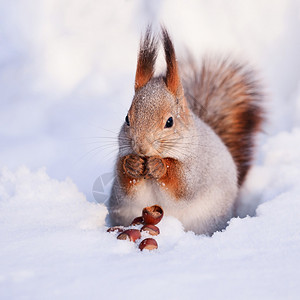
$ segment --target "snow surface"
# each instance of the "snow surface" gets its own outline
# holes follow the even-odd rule
[[[139,1],[21,0],[0,2],[0,168],[0,299],[131,299],[135,297],[146,299],[295,299],[300,299],[300,46],[300,4],[298,0],[252,1],[185,1],[173,0]],[[118,241],[113,233],[106,233],[106,209],[103,203],[107,197],[113,164],[117,148],[116,136],[132,99],[136,56],[140,33],[150,20],[156,28],[161,21],[169,28],[180,58],[187,46],[197,57],[207,53],[230,53],[252,62],[264,82],[269,116],[264,135],[260,136],[257,159],[248,177],[240,198],[239,217],[232,219],[225,231],[216,233],[211,237],[197,236],[190,232],[184,232],[180,223],[174,218],[164,218],[160,225],[161,235],[157,238],[159,250],[151,252],[140,252],[133,243]],[[163,58],[159,56],[159,69],[163,70]]]

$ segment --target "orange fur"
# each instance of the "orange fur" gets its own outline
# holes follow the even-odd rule
[[[167,67],[167,70],[165,79],[166,85],[169,90],[174,96],[178,96],[179,91],[181,87],[180,79],[178,71],[178,66],[177,64],[175,52],[173,44],[166,29],[162,27],[163,42]]]
[[[186,196],[187,193],[186,186],[184,178],[182,178],[181,169],[181,164],[178,160],[171,158],[165,158],[163,159],[167,167],[166,173],[158,180],[159,184],[169,193],[176,199],[178,200]]]
[[[146,31],[144,38],[142,38],[140,44],[140,48],[138,57],[136,74],[135,81],[135,91],[136,91],[146,85],[149,80],[153,77],[154,71],[154,66],[157,56],[157,43],[158,43],[156,38],[152,36],[151,31],[151,27],[149,26]]]
[[[240,186],[243,183],[251,164],[253,157],[256,133],[261,130],[262,124],[264,120],[264,111],[262,107],[262,103],[263,97],[259,83],[255,79],[254,72],[247,69],[241,64],[235,63],[227,59],[211,60],[204,60],[201,69],[197,68],[195,61],[190,57],[189,62],[183,66],[182,71],[186,72],[187,68],[193,72],[185,73],[183,83],[186,96],[192,110],[217,133],[229,150],[236,164],[238,171],[238,181]]]
[[[138,179],[131,176],[126,172],[125,163],[126,162],[124,162],[127,156],[124,156],[119,159],[117,163],[117,175],[119,179],[120,183],[120,185],[122,188],[128,195],[132,193],[134,189],[134,187],[140,183],[142,179],[140,180],[136,180]],[[141,174],[140,174],[141,176],[143,175]]]
[[[126,194],[130,194],[133,192],[133,188],[145,180],[157,180],[160,186],[178,200],[184,197],[187,193],[185,184],[181,172],[181,164],[178,160],[171,158],[165,158],[161,159],[163,166],[157,166],[162,169],[157,174],[162,174],[157,178],[152,176],[154,175],[150,172],[157,170],[155,165],[150,168],[152,169],[147,168],[135,176],[131,176],[127,171],[125,161],[128,156],[120,158],[117,164],[117,170],[120,181],[120,184],[123,190],[126,191]],[[153,157],[149,158],[152,159]]]

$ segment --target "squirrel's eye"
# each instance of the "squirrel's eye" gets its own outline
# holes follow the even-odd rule
[[[126,115],[125,120],[126,123],[129,127],[130,125],[128,115]]]
[[[173,126],[173,119],[171,116],[167,121],[165,125],[165,128],[169,128]]]

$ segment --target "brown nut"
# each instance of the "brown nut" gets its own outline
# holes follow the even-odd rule
[[[130,225],[134,225],[132,226],[136,225],[139,225],[144,224],[144,221],[142,216],[135,218]]]
[[[160,232],[159,228],[157,226],[149,224],[145,225],[141,228],[141,231],[145,231],[145,232],[149,233],[149,234],[154,236],[159,234]]]
[[[119,232],[119,233],[124,231],[124,227],[122,226],[113,226],[115,227],[111,227],[107,229],[107,232]]]
[[[148,224],[155,225],[160,222],[163,216],[163,210],[160,206],[156,205],[155,205],[148,207],[144,208],[142,213],[145,225],[146,224]]]
[[[137,229],[127,229],[118,235],[117,239],[122,240],[127,240],[135,242],[137,239],[141,238],[141,234],[139,230]]]
[[[155,239],[151,238],[147,238],[145,239],[140,243],[139,248],[141,251],[146,249],[147,250],[153,250],[158,248],[158,245]]]

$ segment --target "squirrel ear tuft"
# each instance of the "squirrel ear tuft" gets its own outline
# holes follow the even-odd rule
[[[174,47],[169,35],[165,27],[162,26],[162,33],[163,43],[167,68],[165,80],[166,84],[167,87],[172,94],[176,96],[181,92],[181,85],[176,58]]]
[[[144,36],[142,36],[140,43],[139,55],[138,56],[137,67],[135,81],[135,91],[146,85],[149,80],[153,77],[154,71],[154,67],[158,52],[157,49],[158,40],[152,33],[152,29],[150,25],[148,25]]]

